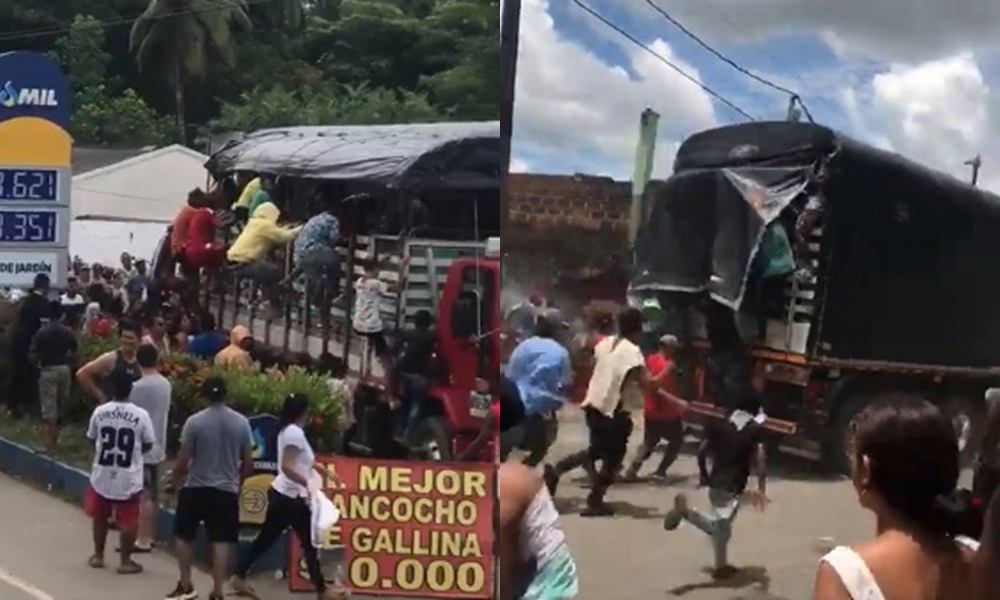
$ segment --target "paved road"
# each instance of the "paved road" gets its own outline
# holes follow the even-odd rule
[[[690,492],[694,506],[705,506],[704,493],[695,489],[697,469],[691,456],[683,456],[670,472],[677,477],[662,486],[651,483],[615,486],[607,497],[620,513],[613,519],[582,519],[577,515],[587,492],[569,475],[556,494],[570,543],[581,569],[582,589],[581,600],[645,600],[681,597],[691,600],[800,600],[811,597],[816,564],[829,537],[843,544],[866,538],[873,530],[873,519],[858,507],[850,483],[843,481],[824,481],[800,475],[772,476],[769,487],[772,504],[763,515],[748,509],[739,515],[731,549],[731,563],[744,569],[744,576],[725,586],[716,585],[703,571],[711,562],[711,550],[704,535],[686,524],[672,534],[661,530],[661,518],[677,491]],[[560,438],[552,452],[555,458],[583,447],[585,434],[582,424],[573,420],[561,422]],[[659,456],[655,454],[644,471],[652,470]],[[633,448],[641,436],[633,434]]]
[[[159,600],[172,590],[177,579],[176,564],[169,556],[158,553],[137,558],[145,566],[146,572],[138,576],[122,577],[115,575],[112,569],[97,572],[85,565],[92,548],[89,522],[81,510],[59,499],[40,492],[6,476],[0,476],[0,549],[0,598],[6,600]],[[265,598],[279,600],[294,598],[277,581],[257,583]],[[205,598],[210,590],[209,578],[198,573],[196,582]],[[117,547],[116,541],[112,537],[109,541],[109,548]]]
[[[118,577],[113,570],[96,571],[87,567],[86,562],[92,550],[89,522],[81,510],[59,499],[38,491],[4,475],[0,477],[0,600],[160,600],[176,585],[176,563],[170,556],[160,553],[137,557],[147,570],[140,576]],[[286,582],[260,576],[253,582],[261,597],[267,600],[283,600],[310,598],[309,594],[290,594]],[[196,577],[196,584],[204,599],[211,589],[209,577],[199,573]],[[117,546],[115,539],[109,539],[109,549]]]

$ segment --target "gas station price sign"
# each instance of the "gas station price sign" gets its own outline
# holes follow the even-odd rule
[[[64,285],[69,266],[69,244],[72,165],[72,138],[69,132],[72,107],[71,87],[60,68],[53,60],[42,54],[18,51],[0,54],[0,139],[5,141],[0,147],[0,287],[28,287],[37,274],[48,274],[56,288]]]
[[[57,202],[59,198],[60,177],[57,169],[18,168],[2,168],[0,172],[0,201]]]

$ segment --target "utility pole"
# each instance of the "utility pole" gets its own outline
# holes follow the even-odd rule
[[[632,200],[630,209],[629,230],[629,243],[634,248],[643,217],[646,191],[652,174],[660,115],[648,107],[641,115],[639,137],[637,145],[632,183]]]
[[[787,109],[786,118],[787,122],[800,122],[802,115],[802,111],[799,109],[798,104],[800,100],[798,96],[794,95],[790,97]]]
[[[965,166],[971,167],[972,171],[972,178],[971,182],[973,186],[977,186],[981,170],[982,164],[982,159],[981,155],[978,155],[972,159],[965,162]]]
[[[519,35],[522,0],[501,0],[501,55],[500,60],[501,74],[500,97],[501,147],[502,174],[509,173],[509,166],[511,159],[511,143],[515,97],[515,91],[519,46]]]
[[[510,197],[508,178],[512,156],[512,138],[515,92],[519,46],[519,35],[522,1],[518,0],[501,0],[501,47],[500,66],[501,70],[500,97],[501,160],[500,170],[502,214],[501,221],[501,232],[507,228]]]

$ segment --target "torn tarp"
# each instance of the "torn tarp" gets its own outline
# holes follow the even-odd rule
[[[363,182],[399,189],[438,189],[491,190],[500,188],[500,123],[447,123],[381,126],[343,126],[293,127],[261,130],[232,141],[211,157],[205,167],[217,178],[238,171],[247,171],[310,179]]]
[[[742,302],[748,278],[767,229],[793,200],[802,196],[809,182],[810,167],[781,168],[743,167],[739,168],[688,171],[675,175],[661,188],[636,245],[636,276],[631,289],[637,292],[650,291],[699,292],[707,290],[716,301],[737,310]]]

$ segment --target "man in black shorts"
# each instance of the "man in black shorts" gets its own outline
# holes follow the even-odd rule
[[[210,378],[202,384],[201,395],[209,404],[207,408],[189,418],[182,429],[181,444],[173,473],[175,489],[179,489],[175,522],[176,549],[180,570],[180,579],[175,590],[167,596],[167,600],[193,600],[199,596],[192,585],[193,544],[203,523],[209,541],[213,546],[213,590],[208,600],[222,600],[228,573],[230,547],[238,542],[239,528],[239,493],[242,481],[253,472],[252,450],[254,443],[250,425],[247,418],[226,406],[227,390],[222,378]]]

